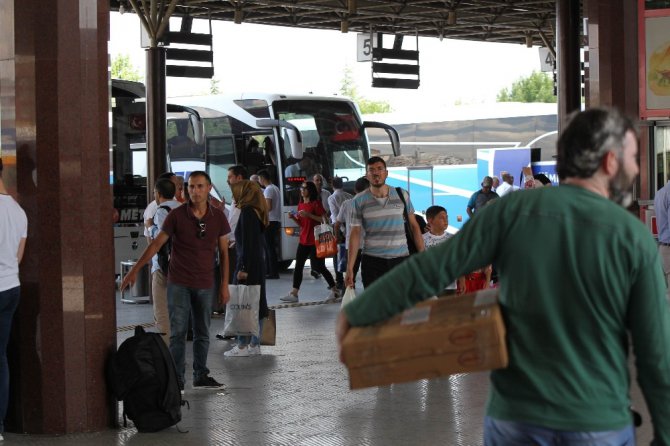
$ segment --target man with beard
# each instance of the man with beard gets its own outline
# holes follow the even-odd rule
[[[366,232],[361,257],[361,275],[364,287],[368,287],[374,281],[410,256],[404,224],[404,210],[406,210],[414,242],[419,252],[424,250],[422,234],[414,215],[414,209],[406,191],[388,186],[385,182],[388,175],[385,161],[380,157],[371,157],[367,162],[366,176],[370,183],[369,188],[354,197],[351,208],[351,229],[349,237],[347,271],[345,281],[347,287],[354,287],[353,270],[360,244],[361,228]],[[402,191],[403,197],[399,197],[398,190]]]
[[[484,444],[491,446],[514,444],[563,444],[634,445],[635,435],[630,412],[628,356],[630,338],[636,358],[637,376],[654,423],[655,444],[670,445],[670,317],[657,245],[644,225],[621,206],[630,202],[630,186],[638,173],[636,132],[631,121],[615,110],[591,109],[574,115],[558,142],[557,172],[563,183],[558,187],[534,189],[501,199],[481,209],[482,218],[474,218],[448,242],[407,260],[383,281],[378,281],[345,307],[338,318],[337,331],[340,342],[350,325],[367,325],[383,320],[437,293],[457,277],[495,261],[499,272],[499,299],[507,330],[509,367],[492,371],[489,399],[484,424]]]

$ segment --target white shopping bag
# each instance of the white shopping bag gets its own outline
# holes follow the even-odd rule
[[[351,287],[347,287],[343,296],[341,303],[341,309],[345,306],[350,302],[356,297],[355,289]]]
[[[240,285],[229,285],[230,300],[226,306],[226,311],[224,325],[224,336],[259,336],[259,317],[260,285]]]

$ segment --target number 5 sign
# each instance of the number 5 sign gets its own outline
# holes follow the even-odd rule
[[[357,62],[372,61],[372,51],[374,46],[373,43],[373,39],[371,33],[357,33]],[[377,40],[375,36],[375,41]]]

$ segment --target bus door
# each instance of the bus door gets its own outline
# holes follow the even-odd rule
[[[407,187],[414,209],[424,214],[426,209],[434,204],[434,179],[433,166],[408,166]]]
[[[233,195],[227,182],[228,169],[237,164],[234,135],[224,135],[222,136],[206,136],[206,143],[205,168],[210,177],[212,182],[214,195],[219,199],[223,201],[224,197],[228,197],[228,204]]]

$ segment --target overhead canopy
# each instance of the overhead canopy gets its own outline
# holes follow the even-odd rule
[[[381,32],[385,34],[432,37],[545,46],[553,46],[556,15],[556,1],[526,0],[517,1],[509,0],[281,0],[177,0],[178,5],[173,15],[248,23],[318,29],[345,30],[352,32]],[[110,0],[111,10],[118,10],[122,3],[127,11],[131,9],[127,0]],[[171,2],[164,0],[165,8]]]

